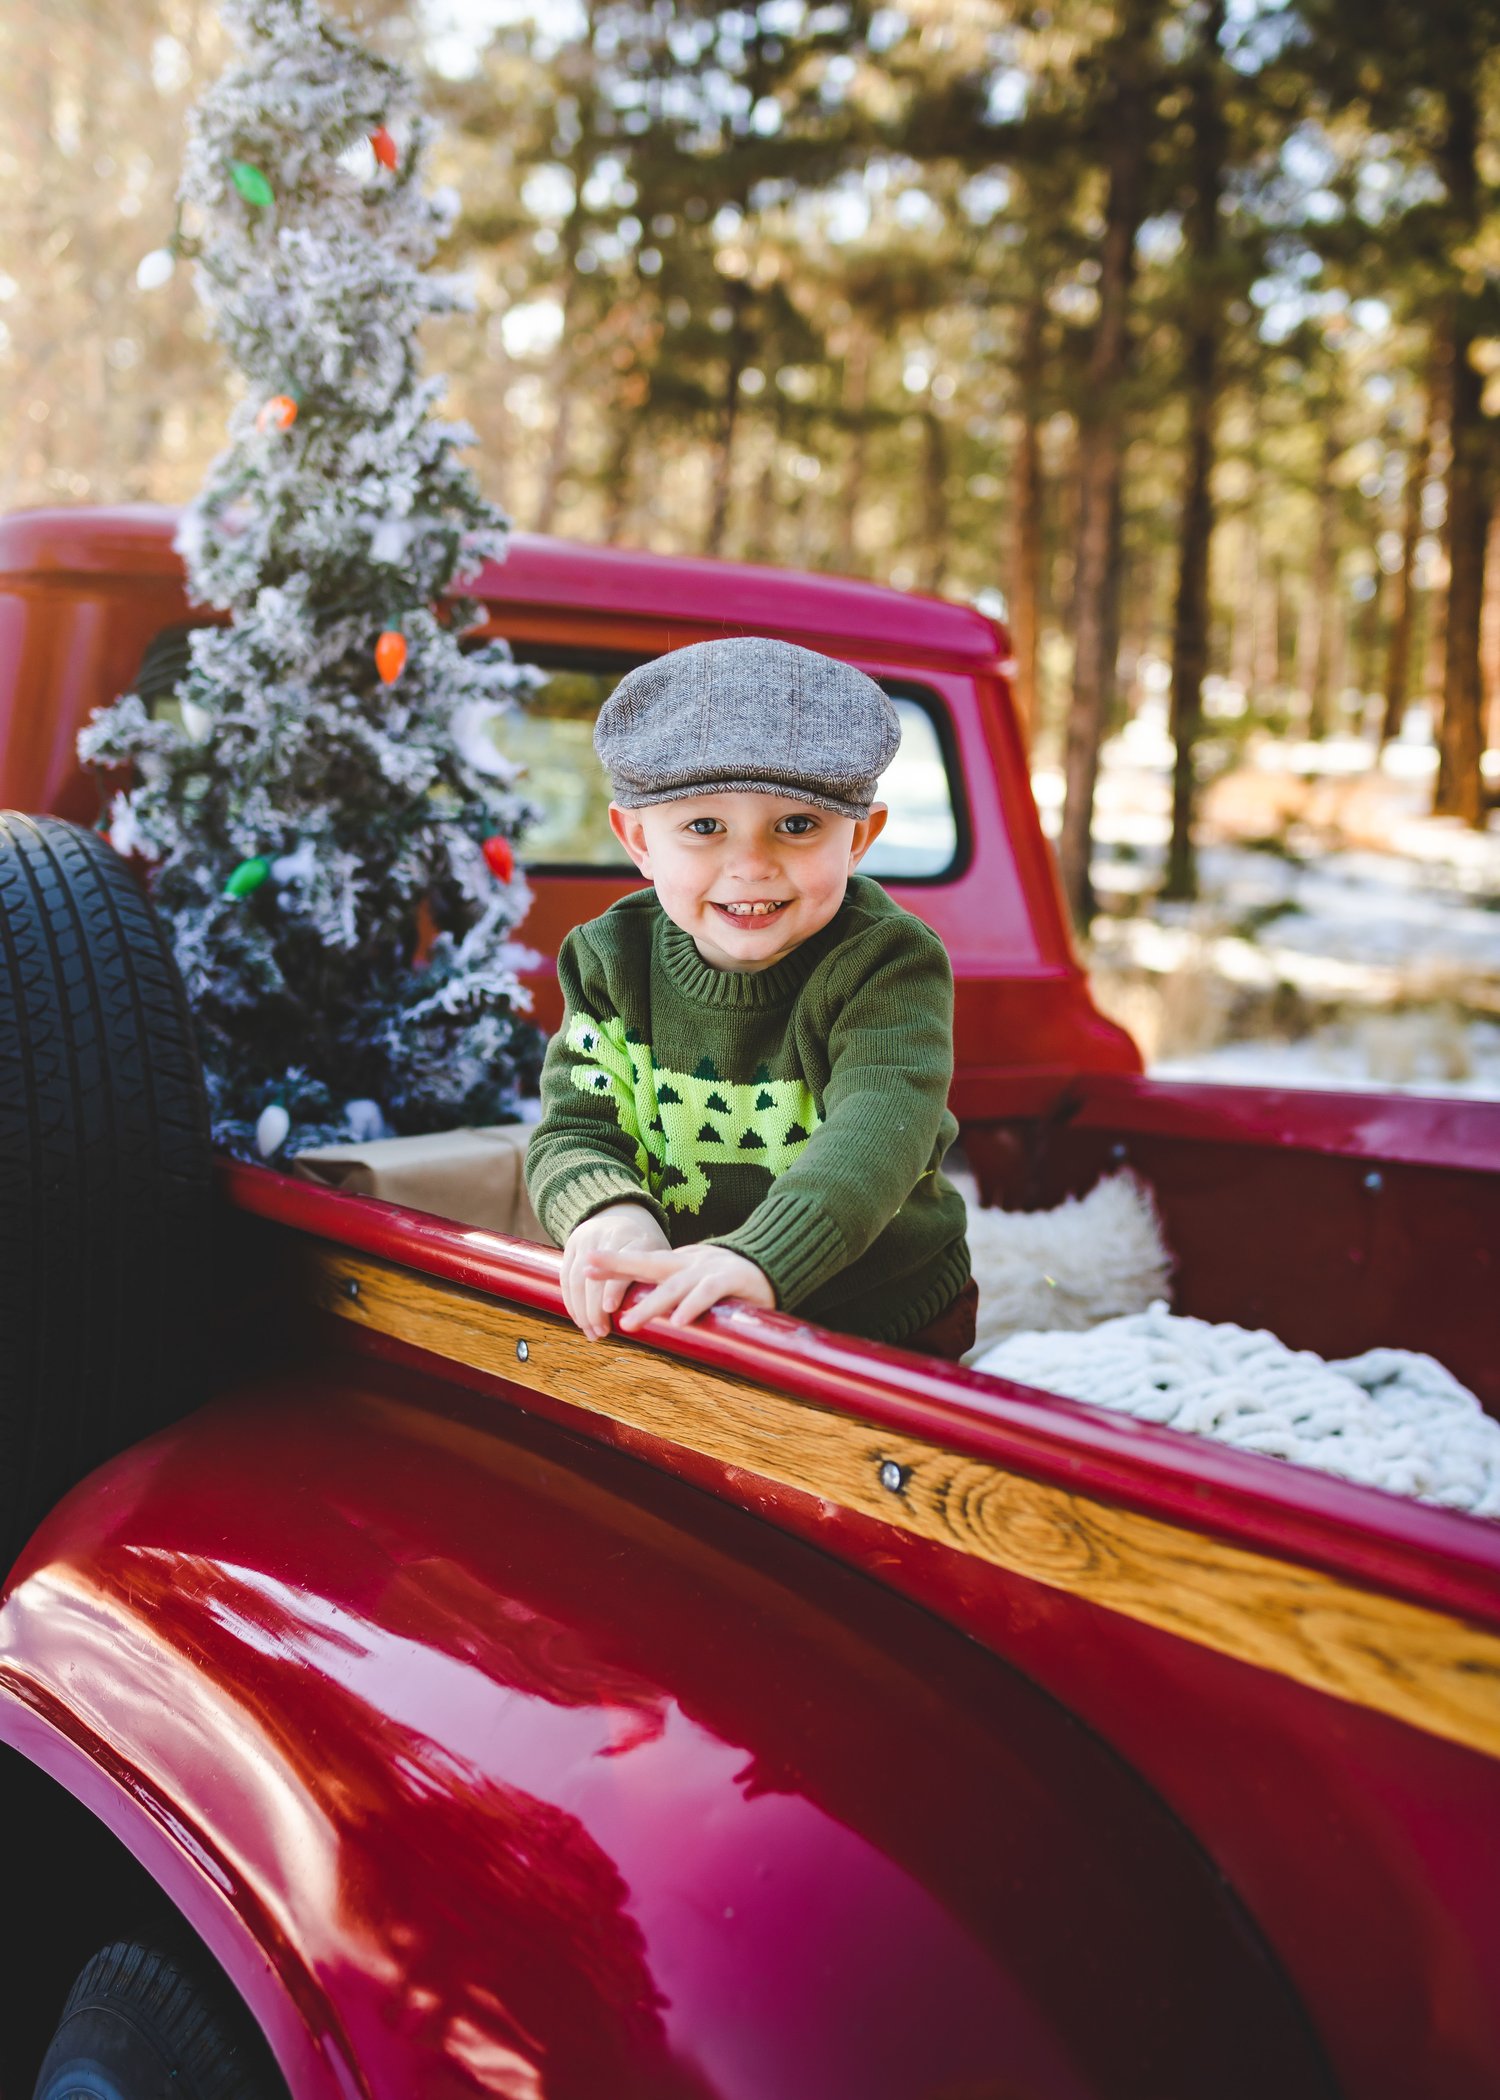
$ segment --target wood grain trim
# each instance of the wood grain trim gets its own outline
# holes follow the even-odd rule
[[[1341,1582],[1323,1573],[1068,1491],[627,1342],[588,1343],[569,1323],[342,1249],[303,1240],[290,1254],[299,1288],[325,1311],[438,1356],[511,1381],[753,1475],[829,1502],[1475,1750],[1500,1758],[1500,1637],[1449,1615]],[[882,1468],[901,1467],[900,1489],[883,1485]]]

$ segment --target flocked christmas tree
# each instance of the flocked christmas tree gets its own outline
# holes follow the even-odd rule
[[[502,647],[461,648],[477,608],[444,592],[504,546],[506,523],[456,456],[473,433],[434,415],[443,382],[420,376],[417,334],[423,319],[463,305],[463,290],[427,267],[453,216],[454,199],[425,195],[418,178],[430,131],[405,72],[364,48],[308,0],[224,0],[223,14],[245,52],[193,112],[179,198],[211,324],[248,385],[220,455],[178,533],[193,597],[228,613],[228,624],[194,631],[173,719],[132,694],[94,717],[79,741],[86,762],[132,769],[108,813],[113,844],[145,856],[153,899],[168,922],[195,1014],[218,1141],[244,1156],[273,1156],[320,1142],[505,1119],[541,1047],[524,1019],[511,930],[528,902],[510,843],[528,814],[491,727],[533,679]]]

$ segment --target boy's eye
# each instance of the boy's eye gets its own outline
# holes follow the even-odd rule
[[[806,814],[795,814],[783,819],[781,827],[791,836],[803,836],[817,828],[816,819]]]
[[[708,836],[713,834],[721,828],[719,820],[708,817],[700,817],[689,821],[686,828],[691,832],[700,836]]]

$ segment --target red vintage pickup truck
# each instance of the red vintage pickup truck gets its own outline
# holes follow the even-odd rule
[[[139,970],[106,984],[63,885],[31,949],[0,913],[0,995],[13,1001],[0,1063],[0,1346],[2,1463],[22,1477],[30,1420],[68,1429],[73,1473],[140,1427],[93,1404],[127,1330],[169,1391],[176,1345],[205,1314],[202,1404],[105,1461],[22,1538],[0,1606],[0,1735],[13,1933],[0,2020],[0,2094],[18,2096],[593,2100],[1473,2100],[1500,2092],[1500,1539],[1496,1526],[768,1314],[722,1309],[694,1329],[590,1346],[563,1318],[555,1251],[222,1160],[203,1231],[154,1244],[107,1177],[115,1126],[92,1132],[76,1217],[59,1218],[64,1169],[17,1178],[22,1150],[49,1161],[58,1051],[45,1014],[71,1025],[74,1122],[139,1078],[90,1066],[103,1001],[140,1006],[152,936],[127,869],[95,841],[13,820],[34,923],[61,836]],[[1043,1207],[1126,1159],[1152,1184],[1178,1264],[1177,1310],[1258,1326],[1331,1356],[1385,1343],[1432,1351],[1500,1414],[1500,1109],[1471,1103],[1157,1083],[1093,1003],[1071,950],[1006,688],[1003,635],[974,611],[851,582],[519,539],[477,587],[489,628],[550,674],[521,738],[550,815],[532,844],[530,941],[541,952],[624,890],[630,872],[606,857],[584,759],[590,709],[630,663],[725,631],[773,633],[846,658],[887,683],[908,728],[882,879],[948,942],[958,984],[955,1110],[986,1201]],[[163,511],[20,513],[0,523],[0,804],[92,825],[98,804],[73,755],[87,713],[132,684],[153,641],[193,620]]]

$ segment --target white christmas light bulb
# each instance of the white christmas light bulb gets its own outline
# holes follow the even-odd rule
[[[256,1146],[262,1157],[269,1159],[281,1148],[290,1132],[291,1120],[288,1111],[280,1103],[272,1103],[262,1111],[257,1121],[255,1133]]]
[[[361,1097],[346,1102],[345,1113],[354,1142],[365,1143],[380,1140],[388,1134],[384,1115],[378,1103],[371,1098]]]
[[[218,513],[217,524],[220,535],[226,540],[233,541],[241,538],[255,518],[254,506],[240,497],[227,505]]]
[[[337,164],[363,186],[375,178],[378,165],[372,144],[368,136],[362,136],[337,156]]]
[[[179,704],[184,731],[193,744],[202,745],[207,742],[212,726],[212,717],[208,711],[191,700],[183,699]]]
[[[406,520],[392,517],[384,519],[377,525],[371,537],[370,552],[373,560],[384,563],[397,563],[404,557],[411,542],[412,527]]]
[[[143,843],[132,805],[128,795],[122,793],[115,796],[111,804],[109,826],[109,843],[119,855],[126,857],[141,849]]]
[[[304,840],[291,854],[278,857],[271,862],[271,874],[276,883],[283,886],[298,882],[311,882],[317,870],[317,855],[312,840]]]
[[[453,711],[452,732],[454,743],[466,763],[476,772],[509,783],[517,777],[518,767],[500,751],[490,733],[490,724],[507,711],[503,703],[482,699],[463,702]]]
[[[171,279],[175,270],[175,258],[168,248],[159,248],[146,254],[139,262],[135,275],[135,280],[139,291],[148,292],[161,288]]]

